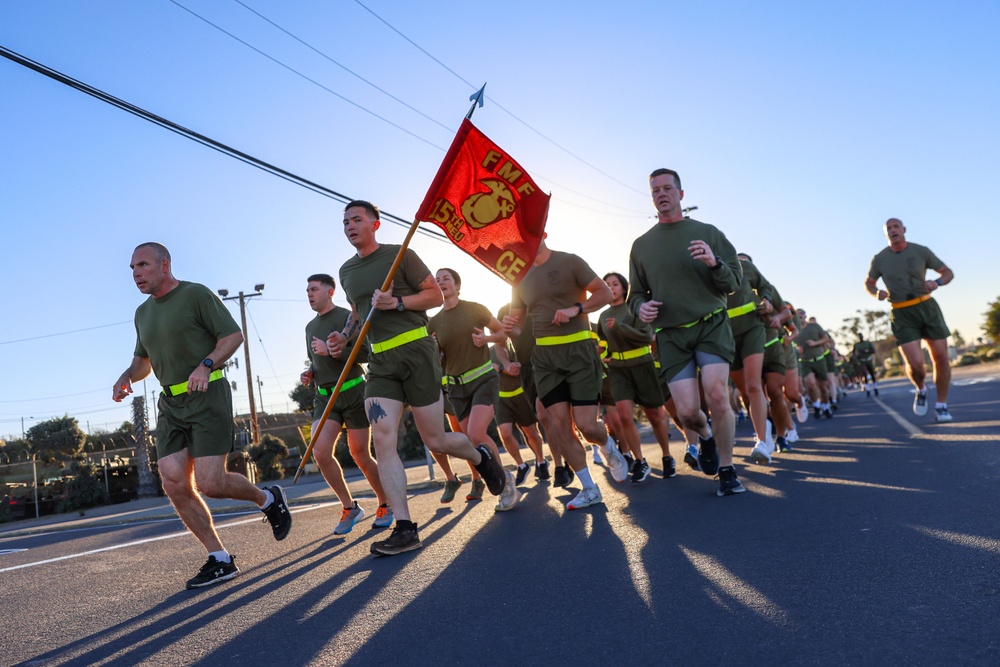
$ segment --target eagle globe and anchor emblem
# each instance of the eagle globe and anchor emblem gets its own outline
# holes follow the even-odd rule
[[[508,219],[513,216],[517,208],[517,199],[509,186],[504,181],[496,179],[484,179],[479,182],[488,187],[490,191],[473,194],[466,199],[461,206],[461,211],[466,223],[474,229],[480,229],[500,220]]]

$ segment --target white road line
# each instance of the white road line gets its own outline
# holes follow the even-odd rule
[[[922,437],[926,435],[922,430],[912,423],[904,418],[876,396],[872,399],[885,411],[903,428],[909,433],[911,437]]]
[[[167,535],[144,539],[98,549],[58,557],[4,568],[0,569],[0,573],[2,573],[82,557],[134,546],[190,535],[187,530]],[[253,518],[215,526],[218,529],[228,528],[260,521],[260,517]],[[303,507],[292,510],[292,514],[318,509],[332,503]]]

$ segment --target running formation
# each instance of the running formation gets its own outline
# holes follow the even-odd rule
[[[827,331],[803,309],[788,303],[747,254],[738,254],[721,229],[685,216],[680,175],[658,168],[648,180],[659,222],[632,243],[627,275],[612,270],[601,277],[583,258],[550,248],[544,239],[533,264],[496,316],[488,307],[460,298],[462,279],[454,269],[431,270],[408,248],[388,290],[381,289],[400,248],[376,241],[381,213],[369,201],[350,201],[344,212],[344,234],[357,253],[339,269],[339,282],[352,309],[333,306],[337,282],[322,272],[306,278],[306,293],[315,317],[304,327],[309,366],[300,381],[315,388],[314,430],[355,345],[362,345],[314,447],[320,472],[343,505],[331,532],[346,535],[367,513],[351,495],[333,452],[337,436],[346,427],[350,452],[378,498],[372,528],[393,528],[385,539],[371,543],[374,556],[394,555],[422,547],[417,523],[408,508],[405,472],[397,451],[399,422],[407,405],[422,439],[446,474],[442,503],[454,502],[463,483],[452,463],[472,473],[467,501],[493,494],[498,512],[514,511],[529,477],[564,488],[578,481],[580,490],[566,507],[573,511],[600,503],[615,483],[644,484],[657,464],[667,481],[676,475],[677,459],[670,453],[669,420],[684,434],[683,463],[717,481],[718,497],[744,493],[734,456],[736,422],[748,414],[754,428],[748,461],[764,466],[797,443],[796,420],[832,419],[846,388],[860,385],[873,400],[879,393],[876,347],[860,334],[849,358],[840,357]],[[157,453],[165,490],[184,523],[208,550],[208,561],[187,587],[202,587],[235,577],[239,570],[219,539],[201,495],[255,501],[279,541],[287,536],[292,521],[280,486],[258,489],[241,476],[226,472],[225,459],[232,446],[232,395],[218,368],[243,342],[237,324],[206,287],[173,278],[168,251],[158,243],[144,243],[135,250],[131,261],[136,286],[150,297],[136,311],[137,342],[132,363],[115,384],[113,399],[120,402],[151,370],[165,389],[158,406]],[[893,218],[884,225],[889,246],[874,257],[865,287],[873,295],[892,304],[892,327],[915,389],[914,413],[929,411],[921,339],[929,342],[937,394],[935,420],[951,421],[947,400],[950,375],[946,343],[948,329],[930,293],[953,280],[953,274],[929,249],[906,241],[903,223]],[[647,418],[661,450],[658,463],[644,458],[634,417],[637,404]],[[500,465],[501,444],[516,462],[513,474]],[[609,479],[595,473],[588,460],[606,466]],[[357,339],[365,320],[371,321],[365,341]],[[501,443],[490,437],[489,426],[495,422]],[[522,458],[519,437],[534,460]],[[940,277],[926,280],[928,267]]]

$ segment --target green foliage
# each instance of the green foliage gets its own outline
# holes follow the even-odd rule
[[[252,445],[247,449],[247,453],[256,466],[259,474],[260,481],[269,481],[282,479],[284,474],[281,462],[289,457],[289,450],[282,440],[270,435],[264,435],[259,443]]]
[[[958,367],[973,365],[982,363],[982,359],[975,354],[967,353],[958,358],[952,365]]]
[[[957,348],[965,347],[966,342],[960,333],[959,330],[955,329],[950,333],[951,339],[951,343]]]
[[[311,387],[298,383],[288,396],[298,405],[299,411],[311,413],[313,409],[314,403],[315,392]]]
[[[75,461],[72,467],[73,475],[69,480],[66,486],[66,496],[63,503],[64,511],[81,510],[95,506],[111,503],[102,475],[102,468],[87,460]]]
[[[985,320],[983,326],[984,330],[993,341],[1000,341],[1000,297],[999,297],[989,304],[989,309],[984,314]]]
[[[37,454],[44,460],[48,461],[58,457],[64,459],[71,458],[80,453],[86,440],[86,436],[80,428],[76,419],[65,415],[63,417],[50,419],[34,425],[26,433],[27,438],[30,443],[32,452]]]

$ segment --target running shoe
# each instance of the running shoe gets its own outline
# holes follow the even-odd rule
[[[524,483],[527,478],[530,471],[530,467],[526,464],[522,463],[517,470],[515,481],[515,485],[520,485]]]
[[[475,465],[476,469],[482,477],[492,495],[499,496],[502,492],[506,484],[507,477],[503,468],[486,445],[480,444],[475,447],[480,453],[482,458],[479,464]]]
[[[782,436],[778,436],[775,442],[776,447],[776,451],[780,453],[788,452],[792,452],[793,449],[786,437]]]
[[[566,505],[568,510],[575,510],[604,502],[599,487],[594,486],[592,487],[584,487],[576,497]]]
[[[922,391],[916,392],[913,407],[913,412],[918,416],[922,416],[926,415],[928,409],[927,404],[927,391],[926,388]]]
[[[795,410],[796,418],[800,423],[805,423],[809,416],[808,408],[804,395],[801,399],[801,403],[797,405]]]
[[[824,415],[827,419],[831,419],[833,418],[833,414],[830,408],[828,407],[823,409],[823,417]]]
[[[237,576],[239,570],[235,563],[235,556],[230,555],[230,560],[228,563],[219,561],[211,554],[196,576],[186,582],[186,589],[193,589],[205,587],[215,584],[230,580]]]
[[[603,451],[603,455],[608,458],[608,469],[615,481],[621,483],[628,477],[629,468],[623,455],[616,446],[612,445]]]
[[[706,439],[704,439],[699,436],[698,462],[701,470],[706,475],[713,476],[718,472],[719,466],[719,459],[715,440],[713,435]]]
[[[481,500],[486,486],[485,482],[481,479],[473,480],[470,492],[466,496],[466,500],[469,501]]]
[[[381,541],[376,541],[371,544],[370,551],[373,555],[379,556],[388,555],[394,555],[421,548],[422,544],[419,538],[416,523],[412,524],[413,528],[403,528],[397,523],[388,539]]]
[[[510,511],[516,505],[520,498],[520,493],[517,489],[513,477],[510,472],[506,472],[507,480],[503,491],[500,495],[498,504],[494,507],[496,512]]]
[[[540,481],[549,480],[551,476],[550,474],[548,462],[547,460],[544,460],[540,463],[536,464],[535,469],[535,478]]]
[[[640,483],[646,480],[649,476],[651,472],[651,469],[647,462],[642,460],[638,460],[634,462],[631,471],[631,483]]]
[[[266,507],[261,510],[265,515],[263,522],[270,523],[274,538],[279,541],[286,538],[290,530],[292,523],[292,518],[288,508],[286,496],[282,488],[276,484],[267,488],[271,493],[273,497],[273,501]]]
[[[741,493],[746,490],[738,478],[733,466],[727,466],[718,469],[718,477],[720,485],[717,495],[719,497]]]
[[[935,421],[939,423],[947,423],[952,422],[953,418],[948,411],[947,406],[941,407],[935,407]]]
[[[692,470],[699,471],[700,467],[697,459],[698,449],[696,445],[688,445],[683,460]]]
[[[595,464],[599,465],[603,464],[603,460],[600,454],[600,448],[596,445],[592,445],[592,449],[593,461]]]
[[[662,457],[663,475],[664,479],[675,478],[677,474],[676,467],[676,460],[670,455]]]
[[[567,466],[556,466],[553,481],[553,486],[560,488],[566,487],[571,484],[575,476],[572,470]]]
[[[394,519],[394,514],[391,508],[388,504],[382,504],[377,508],[375,518],[372,524],[372,529],[382,528],[391,526]]]
[[[796,429],[793,428],[787,431],[785,436],[787,443],[792,444],[798,442],[799,436]]]
[[[822,409],[818,406],[814,406],[813,409],[813,415],[816,420],[820,419],[823,413]]]
[[[463,483],[461,479],[456,478],[455,480],[446,480],[443,494],[440,499],[440,503],[450,503],[455,499],[457,491]]]
[[[772,450],[767,442],[758,440],[752,449],[750,457],[753,462],[759,464],[768,464],[772,462],[771,454]]]
[[[350,533],[356,523],[364,518],[366,514],[363,508],[355,501],[354,506],[350,508],[343,508],[340,521],[333,531],[334,535],[342,535]]]

